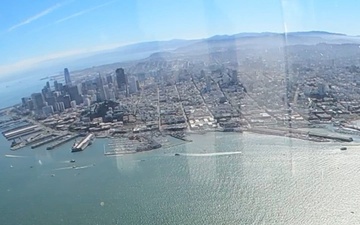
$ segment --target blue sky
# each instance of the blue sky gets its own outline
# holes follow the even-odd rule
[[[12,1],[3,1],[0,11],[0,76],[12,73],[22,69],[27,69],[48,59],[64,57],[106,49],[131,43],[154,40],[167,40],[177,38],[191,39],[207,37],[218,34],[231,34],[243,32],[255,32],[274,31],[272,32],[320,30],[356,35],[360,34],[357,28],[360,21],[359,7],[360,9],[360,0],[234,0],[113,0],[16,0]]]

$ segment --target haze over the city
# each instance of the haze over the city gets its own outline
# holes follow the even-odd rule
[[[40,1],[32,2],[22,0],[4,2],[0,12],[0,51],[5,54],[0,55],[0,75],[2,76],[33,69],[50,60],[65,58],[107,50],[133,43],[157,40],[184,39],[198,39],[220,34],[233,34],[243,32],[275,32],[279,33],[297,31],[320,30],[351,35],[357,35],[356,27],[359,20],[357,10],[360,5],[359,1],[347,1],[333,0],[329,1],[297,0],[292,1],[286,0],[282,1],[272,0],[246,1],[217,0],[207,1],[150,1],[141,0],[135,1],[102,1],[98,0],[80,1],[73,0],[57,1]]]

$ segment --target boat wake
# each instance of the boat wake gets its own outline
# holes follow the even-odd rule
[[[10,158],[26,158],[26,156],[12,155],[5,155],[5,157]]]
[[[76,170],[81,169],[83,169],[95,166],[95,164],[90,164],[92,165],[88,165],[79,167],[75,167]]]
[[[55,171],[62,170],[75,169],[72,167],[62,167],[64,168],[60,168],[54,169]]]
[[[73,165],[75,166],[64,167],[55,169],[54,169],[55,171],[62,170],[66,170],[73,169],[77,170],[79,169],[83,169],[95,166],[95,164],[90,164],[92,165],[78,166]]]
[[[202,157],[217,156],[222,156],[231,155],[242,154],[242,152],[218,152],[214,153],[178,153],[179,155],[186,156]]]

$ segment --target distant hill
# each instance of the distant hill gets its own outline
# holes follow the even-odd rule
[[[208,38],[191,40],[185,40],[177,39],[165,41],[154,41],[132,44],[109,50],[88,54],[80,55],[72,57],[46,61],[37,67],[36,70],[51,73],[58,71],[62,71],[62,68],[68,67],[72,70],[76,70],[101,65],[134,60],[164,58],[176,56],[196,55],[194,54],[202,55],[212,53],[216,53],[227,50],[234,51],[241,49],[245,49],[254,48],[252,49],[277,48],[292,45],[314,45],[322,43],[331,44],[360,44],[360,37],[322,31],[309,31],[307,32],[273,33],[272,32],[254,33],[241,33],[230,35],[216,35]]]
[[[69,67],[82,68],[124,61],[137,60],[144,59],[155,53],[160,52],[183,54],[193,54],[194,52],[201,53],[221,50],[222,49],[235,48],[264,48],[281,47],[285,45],[315,45],[321,43],[337,44],[352,43],[360,44],[360,37],[347,36],[346,34],[333,33],[322,31],[311,31],[307,32],[273,33],[270,32],[256,33],[241,33],[230,35],[216,35],[208,38],[193,40],[187,40],[177,39],[166,41],[154,41],[132,44],[106,51],[98,52],[94,54],[67,60],[61,64],[66,65]]]
[[[201,52],[218,51],[225,48],[231,48],[235,49],[242,48],[273,48],[291,45],[314,45],[322,43],[333,44],[343,44],[347,43],[360,44],[360,38],[358,37],[349,36],[342,34],[319,31],[312,31],[308,32],[301,32],[279,33],[273,33],[269,32],[263,33],[242,33],[231,35],[218,35],[198,41],[183,47],[178,48],[177,51],[183,53],[193,51]]]

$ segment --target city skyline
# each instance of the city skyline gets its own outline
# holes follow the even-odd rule
[[[187,39],[204,38],[219,34],[231,34],[243,32],[287,32],[313,30],[321,30],[352,35],[357,35],[356,26],[357,17],[356,10],[360,3],[353,1],[280,1],[258,1],[254,2],[236,1],[191,1],[173,2],[169,4],[165,1],[154,1],[150,3],[145,1],[105,1],[94,0],[83,2],[73,0],[52,2],[42,1],[30,4],[25,1],[15,3],[7,2],[0,12],[3,21],[0,27],[0,50],[7,53],[1,57],[0,76],[15,72],[21,68],[30,70],[33,66],[49,60],[110,49],[128,44],[154,40]]]

